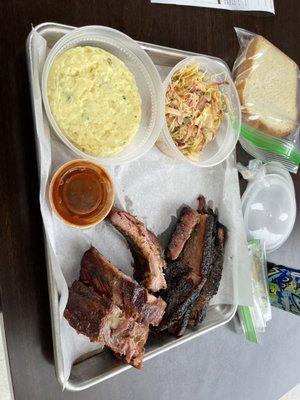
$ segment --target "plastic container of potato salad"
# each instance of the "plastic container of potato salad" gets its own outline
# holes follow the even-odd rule
[[[184,155],[176,145],[168,129],[166,117],[164,115],[164,120],[162,132],[156,144],[158,148],[171,157],[184,161],[198,167],[212,167],[224,161],[231,153],[234,149],[238,140],[241,126],[241,110],[237,92],[234,85],[229,68],[222,60],[212,57],[202,55],[189,57],[176,64],[163,83],[164,99],[165,100],[168,87],[172,80],[173,75],[179,70],[186,66],[195,64],[199,66],[199,69],[206,72],[206,77],[212,81],[219,82],[220,91],[226,96],[228,105],[225,111],[219,128],[215,133],[213,138],[202,150],[197,156],[197,158],[193,160]]]
[[[141,156],[151,149],[158,137],[161,131],[163,120],[163,107],[162,83],[156,68],[152,61],[145,51],[140,47],[138,43],[126,35],[116,30],[107,27],[99,26],[88,26],[76,29],[62,37],[54,46],[49,53],[44,65],[42,76],[42,93],[45,110],[51,126],[56,135],[79,157],[86,158],[105,165],[116,165],[125,163],[133,160]],[[57,57],[67,50],[79,46],[85,46],[98,47],[110,53],[122,61],[134,76],[141,100],[141,116],[137,131],[130,142],[119,152],[115,154],[104,156],[92,155],[80,149],[66,137],[53,115],[50,106],[47,92],[49,72],[54,61]]]

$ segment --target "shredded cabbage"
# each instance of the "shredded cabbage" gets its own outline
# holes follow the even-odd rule
[[[222,119],[227,108],[227,97],[220,91],[220,86],[228,83],[224,80],[212,80],[213,76],[209,78],[207,72],[200,70],[198,64],[191,64],[180,69],[173,75],[166,92],[166,99],[165,110],[167,125],[170,133],[176,145],[184,155],[193,160],[198,159],[200,153],[203,149],[205,145],[213,139],[221,124]]]

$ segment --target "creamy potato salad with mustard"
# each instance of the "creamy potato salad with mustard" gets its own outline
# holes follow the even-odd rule
[[[68,49],[55,59],[49,73],[47,91],[50,107],[54,118],[65,136],[78,148],[84,152],[94,156],[110,156],[119,152],[131,141],[137,131],[141,116],[141,100],[134,76],[122,61],[108,52],[96,47],[85,46]]]

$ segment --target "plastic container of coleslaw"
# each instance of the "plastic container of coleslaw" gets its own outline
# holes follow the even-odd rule
[[[184,155],[179,149],[174,142],[168,128],[166,118],[164,118],[163,128],[159,138],[156,144],[159,149],[169,156],[188,163],[198,167],[212,167],[224,161],[231,153],[234,149],[238,140],[241,126],[241,110],[237,92],[234,84],[231,78],[231,74],[229,69],[225,62],[220,59],[202,55],[187,58],[176,64],[163,83],[164,95],[165,99],[167,89],[173,75],[179,70],[188,65],[197,64],[201,70],[205,71],[210,78],[226,82],[226,84],[220,84],[220,89],[227,97],[228,106],[223,116],[221,124],[212,141],[207,144],[194,161]]]
[[[61,38],[53,47],[49,53],[45,62],[42,75],[42,93],[44,106],[48,119],[53,130],[63,143],[69,147],[77,157],[86,158],[92,161],[107,165],[117,165],[132,161],[141,156],[153,147],[161,131],[163,120],[163,92],[161,80],[157,70],[153,62],[144,50],[140,47],[138,43],[126,35],[121,32],[111,28],[103,26],[87,26],[75,29]],[[129,144],[120,152],[111,156],[105,157],[96,157],[82,151],[73,144],[63,133],[55,119],[51,111],[47,93],[47,85],[49,73],[52,65],[55,58],[66,50],[78,46],[89,46],[98,47],[109,52],[124,62],[135,78],[139,93],[142,101],[141,108],[141,118],[137,132]]]

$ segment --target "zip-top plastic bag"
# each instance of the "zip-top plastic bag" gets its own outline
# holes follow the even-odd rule
[[[271,307],[269,299],[269,290],[267,280],[266,257],[264,244],[258,240],[252,240],[248,242],[248,248],[252,263],[251,276],[252,274],[251,284],[253,299],[253,306],[238,306],[238,313],[242,328],[245,335],[246,339],[256,343],[261,343],[261,336],[265,331],[267,322],[272,318]]]
[[[235,28],[240,46],[240,51],[233,68],[233,75],[241,103],[242,117],[242,126],[240,140],[242,147],[253,156],[264,161],[279,161],[290,171],[296,173],[300,162],[300,143],[299,139],[300,127],[300,89],[300,75],[298,65],[264,37],[239,28]]]

